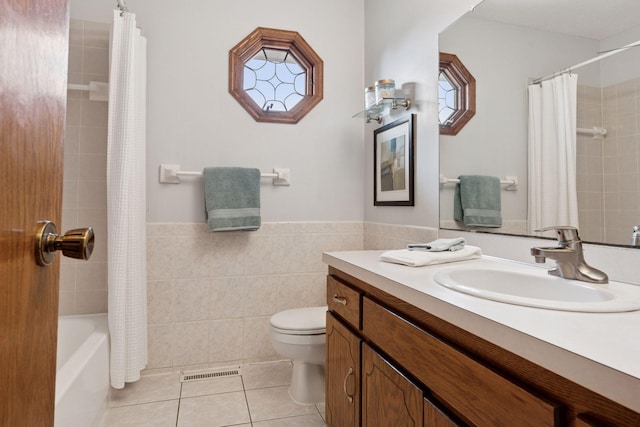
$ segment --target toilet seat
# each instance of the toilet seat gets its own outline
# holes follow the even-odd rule
[[[326,318],[327,306],[310,307],[285,310],[276,314],[271,317],[270,322],[273,331],[281,334],[290,335],[316,335],[325,334],[326,330]]]

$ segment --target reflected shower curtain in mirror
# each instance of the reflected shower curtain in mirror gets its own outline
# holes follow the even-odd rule
[[[576,139],[577,75],[567,73],[528,87],[529,99],[528,156],[528,177],[529,191],[528,209],[529,233],[538,228],[555,225],[568,225],[578,227],[578,212],[576,178]]]
[[[111,341],[111,383],[114,388],[123,388],[125,383],[138,380],[147,362],[147,302],[146,279],[146,188],[145,180],[146,132],[146,40],[136,27],[135,14],[115,10],[113,24],[110,72],[107,167],[108,243],[108,316]]]

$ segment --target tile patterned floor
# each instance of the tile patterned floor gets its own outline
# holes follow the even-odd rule
[[[161,427],[221,427],[226,426],[251,427],[324,427],[324,404],[312,405],[301,405],[292,401],[288,393],[292,364],[287,361],[245,365],[241,367],[241,376],[223,377],[185,383],[180,383],[180,373],[143,376],[140,381],[129,384],[123,390],[112,390],[108,409],[101,423],[101,427],[142,427],[146,426]]]

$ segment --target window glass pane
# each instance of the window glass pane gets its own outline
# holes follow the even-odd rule
[[[452,83],[448,78],[445,73],[440,73],[439,78],[439,124],[447,124],[451,118],[458,110],[458,94],[459,88]]]
[[[269,49],[265,48],[245,63],[243,88],[264,111],[288,111],[301,101],[306,94],[306,74],[305,70],[288,50]]]

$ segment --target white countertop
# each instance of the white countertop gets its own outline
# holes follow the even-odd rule
[[[324,252],[323,262],[368,283],[448,322],[464,329],[486,340],[640,413],[640,311],[617,313],[588,313],[559,311],[526,307],[482,299],[451,290],[437,284],[433,279],[433,274],[444,268],[459,266],[503,267],[539,271],[541,267],[485,256],[480,259],[415,268],[380,261],[379,256],[383,251]],[[610,286],[630,286],[640,293],[639,286],[611,282]]]

